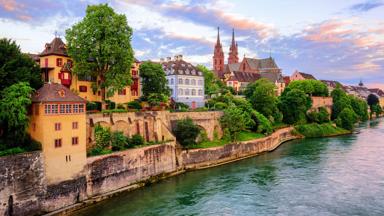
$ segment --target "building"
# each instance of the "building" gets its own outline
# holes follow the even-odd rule
[[[313,75],[306,73],[300,72],[296,70],[291,76],[290,79],[291,81],[300,80],[316,80],[316,79]]]
[[[91,76],[85,77],[80,77],[73,73],[72,68],[73,64],[71,59],[67,52],[66,46],[60,37],[55,37],[51,43],[47,43],[44,50],[38,55],[40,60],[35,59],[40,65],[43,80],[47,83],[49,82],[54,83],[59,83],[65,86],[75,92],[81,97],[88,101],[101,102],[103,101],[101,91],[95,88],[95,84],[100,82],[100,78]],[[129,102],[138,98],[140,94],[139,69],[140,62],[135,59],[131,69],[133,84],[126,87],[109,98],[106,98],[118,104],[121,103],[121,104]]]
[[[379,98],[379,102],[380,106],[384,108],[384,91],[378,88],[373,88],[368,90],[370,91],[370,92],[375,95]]]
[[[331,80],[321,80],[319,81],[323,82],[327,87],[330,94],[337,86],[340,86],[344,91],[345,89],[343,88],[345,88],[340,82]]]
[[[73,179],[76,175],[82,171],[86,161],[86,100],[78,96],[66,87],[57,83],[46,83],[43,87],[36,91],[32,98],[29,132],[32,138],[42,143],[42,151],[44,158],[46,176],[48,184],[59,182],[65,180]]]
[[[347,94],[355,96],[362,99],[366,100],[369,94],[371,94],[371,91],[366,87],[364,85],[362,81],[360,81],[358,85],[359,86],[346,85],[344,88],[347,93]]]
[[[255,81],[261,78],[265,78],[269,80],[276,85],[276,92],[279,96],[285,87],[285,83],[282,75],[281,70],[277,65],[274,59],[271,57],[263,59],[249,58],[244,57],[241,62],[239,61],[238,52],[238,45],[235,39],[234,29],[232,32],[232,39],[229,51],[228,64],[224,64],[224,55],[220,39],[219,28],[218,30],[217,41],[214,49],[213,62],[213,69],[217,76],[224,82],[229,86],[233,87],[236,91],[240,91],[244,90],[246,86],[250,83]]]
[[[161,58],[161,63],[166,75],[168,81],[168,85],[171,90],[171,97],[174,101],[184,103],[188,105],[193,109],[199,107],[204,107],[205,104],[204,99],[204,77],[202,72],[198,70],[195,66],[183,60],[183,55],[177,55],[173,60],[169,57],[165,60]]]

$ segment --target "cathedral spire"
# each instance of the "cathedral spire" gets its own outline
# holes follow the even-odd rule
[[[217,27],[217,40],[216,45],[219,45],[220,44],[220,40],[219,27]]]
[[[232,41],[229,52],[228,60],[228,64],[238,63],[239,62],[238,53],[238,48],[237,44],[235,40],[235,36],[234,29],[232,29]]]
[[[219,32],[220,30],[218,26],[217,31],[217,40],[216,44],[214,48],[213,63],[213,70],[218,74],[223,72],[224,70],[224,54],[220,40],[220,34]]]

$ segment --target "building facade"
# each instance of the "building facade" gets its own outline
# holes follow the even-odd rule
[[[285,87],[285,83],[282,74],[281,69],[277,65],[274,59],[271,57],[263,59],[249,58],[244,57],[242,61],[239,61],[238,52],[238,45],[235,39],[235,34],[233,29],[232,32],[232,39],[231,44],[229,49],[228,64],[224,64],[224,55],[222,49],[219,32],[218,33],[217,40],[214,51],[213,60],[213,70],[218,77],[228,86],[232,87],[238,92],[244,90],[248,84],[257,80],[261,78],[265,78],[269,80],[276,85],[276,94],[279,95],[281,94]]]
[[[165,61],[161,60],[162,66],[166,74],[166,77],[168,81],[168,85],[171,90],[171,97],[174,101],[184,103],[188,105],[192,109],[200,107],[204,107],[205,103],[204,98],[204,77],[202,72],[198,70],[195,66],[183,60],[182,55],[176,55],[173,61],[168,57]]]
[[[35,61],[40,65],[43,80],[47,83],[57,83],[61,84],[75,92],[81,97],[89,101],[98,102],[102,102],[102,95],[100,89],[95,88],[95,84],[100,83],[100,78],[89,76],[85,77],[74,74],[72,70],[73,63],[67,52],[65,43],[59,38],[55,37],[51,43],[47,43],[44,50],[38,55],[40,59]],[[140,63],[136,58],[131,68],[131,72],[133,83],[132,85],[126,87],[120,91],[116,92],[112,97],[106,98],[118,104],[126,103],[138,98],[140,94],[139,69]]]
[[[42,151],[44,158],[46,178],[49,184],[71,179],[75,178],[77,174],[81,173],[86,163],[86,100],[78,96],[61,84],[55,83],[46,83],[43,87],[36,91],[32,98],[32,106],[30,118],[29,132],[32,138],[42,143]]]
[[[296,70],[291,76],[290,79],[290,81],[303,80],[316,80],[316,79],[313,75],[306,73],[300,72]]]

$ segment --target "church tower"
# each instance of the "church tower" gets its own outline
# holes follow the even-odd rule
[[[232,41],[229,52],[228,60],[228,64],[238,63],[239,62],[238,53],[238,46],[236,42],[235,41],[234,30],[233,28],[232,37]]]
[[[221,42],[220,41],[219,28],[218,26],[218,30],[217,41],[214,49],[213,62],[213,69],[218,75],[218,73],[222,73],[224,70],[224,53],[223,51]]]

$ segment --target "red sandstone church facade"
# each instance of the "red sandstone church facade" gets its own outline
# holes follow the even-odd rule
[[[235,34],[233,29],[232,34],[232,39],[227,60],[227,64],[225,64],[224,59],[224,54],[222,45],[220,39],[220,33],[218,27],[217,41],[214,48],[213,63],[213,70],[219,78],[225,82],[227,86],[231,86],[237,91],[242,91],[248,84],[257,80],[257,79],[264,78],[268,79],[272,82],[277,86],[276,91],[277,95],[281,94],[285,87],[285,83],[282,75],[281,70],[277,65],[274,59],[271,57],[263,59],[249,58],[244,57],[242,61],[239,63],[238,50],[238,45],[235,39]]]

